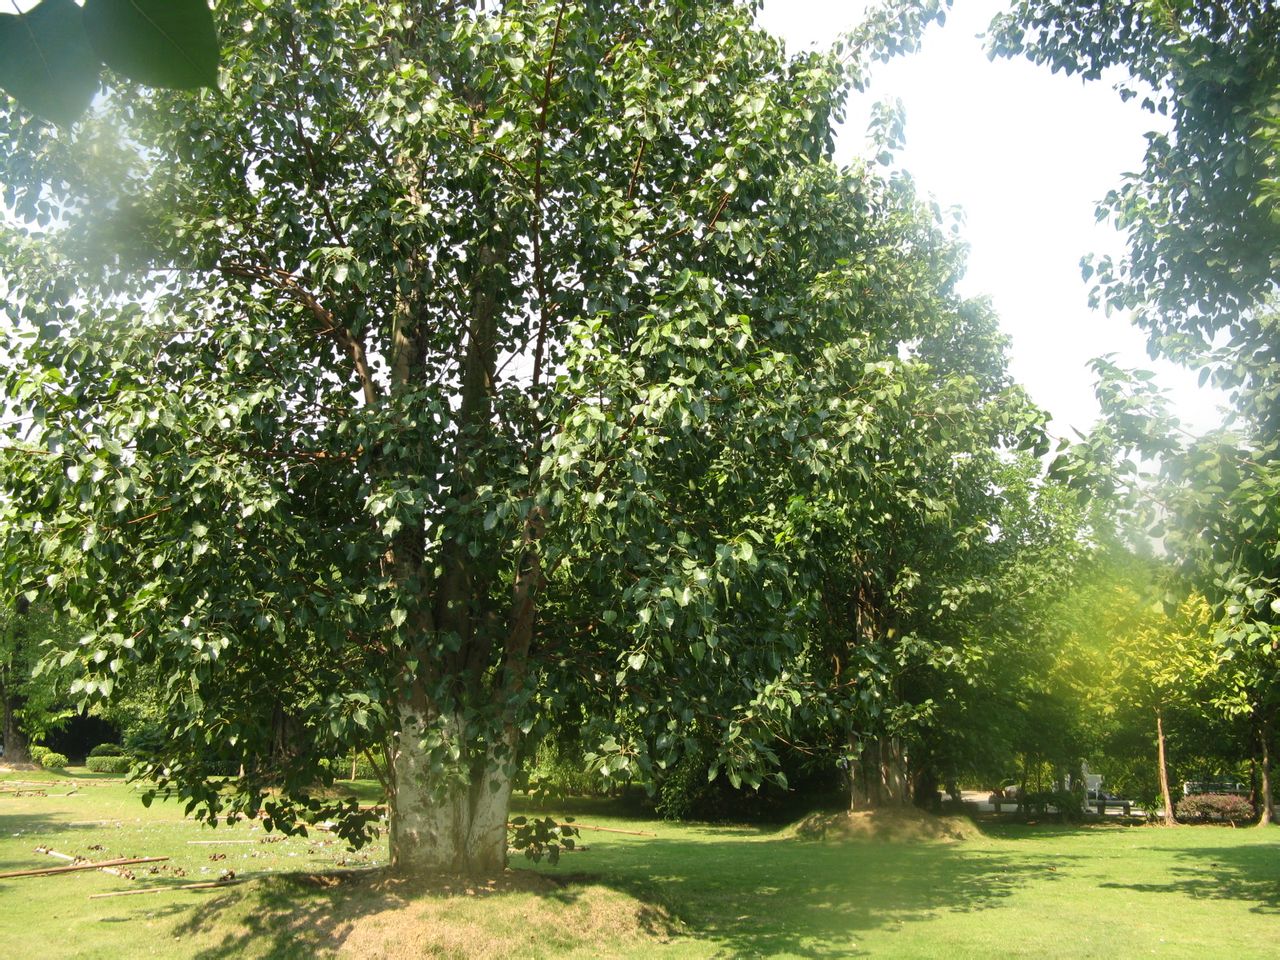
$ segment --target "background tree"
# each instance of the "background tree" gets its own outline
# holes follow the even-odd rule
[[[1276,134],[1275,105],[1280,97],[1280,8],[1270,2],[1119,4],[1056,3],[1027,0],[993,22],[994,52],[1016,53],[1096,80],[1107,67],[1123,67],[1132,80],[1119,88],[1122,97],[1143,96],[1144,107],[1169,117],[1170,130],[1151,133],[1145,167],[1099,208],[1129,232],[1129,254],[1120,262],[1085,262],[1085,277],[1098,273],[1095,295],[1110,307],[1130,309],[1149,334],[1150,351],[1201,368],[1201,378],[1231,392],[1234,411],[1229,427],[1201,439],[1183,438],[1146,386],[1103,364],[1103,392],[1112,412],[1111,434],[1095,433],[1095,444],[1161,457],[1163,474],[1159,492],[1170,547],[1183,565],[1188,580],[1216,607],[1223,658],[1248,664],[1249,691],[1237,698],[1238,709],[1253,717],[1266,784],[1275,718],[1276,652],[1272,632],[1277,614],[1275,557],[1280,520],[1275,511],[1276,457],[1280,448],[1275,313],[1280,226],[1275,199]],[[1263,824],[1271,820],[1270,788],[1262,790]]]
[[[34,604],[25,596],[21,596],[13,606],[0,611],[0,708],[2,712],[4,761],[9,764],[30,762],[29,748],[33,742],[41,741],[72,715],[73,699],[68,691],[71,679],[60,660],[74,644],[73,627],[43,604]]]

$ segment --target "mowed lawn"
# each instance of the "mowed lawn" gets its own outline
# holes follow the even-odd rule
[[[558,867],[532,867],[517,859],[508,877],[497,883],[405,883],[382,874],[383,847],[352,853],[326,835],[263,843],[260,828],[245,824],[213,830],[184,819],[176,803],[143,808],[128,784],[90,775],[0,774],[0,791],[30,790],[16,781],[49,781],[42,797],[0,792],[0,872],[60,865],[35,846],[83,856],[170,856],[153,874],[140,865],[133,880],[95,872],[0,880],[0,944],[6,957],[533,957],[656,956],[689,957],[1099,957],[1275,958],[1280,950],[1280,829],[1081,827],[989,825],[968,841],[814,843],[775,829],[673,824],[608,816],[607,807],[579,815],[582,823],[644,833],[640,836],[583,829],[584,851],[567,855]],[[249,881],[222,889],[89,899],[91,893],[212,880],[226,869]]]

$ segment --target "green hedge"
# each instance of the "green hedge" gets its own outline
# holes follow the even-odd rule
[[[132,764],[132,759],[126,756],[112,755],[101,755],[95,756],[91,754],[85,761],[86,768],[93,772],[115,774],[121,774],[128,773]]]
[[[42,765],[42,758],[51,752],[49,748],[41,745],[29,745],[28,752],[32,762],[38,765]]]
[[[43,749],[39,757],[36,761],[42,768],[50,770],[61,769],[65,768],[69,762],[68,758],[64,755],[45,749]]]
[[[91,749],[88,754],[89,757],[118,757],[125,756],[125,750],[123,746],[117,743],[101,743]]]

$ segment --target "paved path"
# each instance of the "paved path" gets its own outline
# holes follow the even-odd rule
[[[967,804],[971,804],[976,811],[982,813],[991,813],[995,811],[994,805],[989,802],[990,791],[961,791],[962,800]],[[1105,816],[1123,816],[1123,810],[1120,806],[1113,807],[1109,801]],[[1015,803],[1014,799],[1009,799],[1002,807],[1002,811],[1013,812]],[[1131,810],[1131,816],[1142,817],[1146,815],[1140,808],[1133,806]],[[1096,815],[1096,807],[1090,807],[1090,812]]]

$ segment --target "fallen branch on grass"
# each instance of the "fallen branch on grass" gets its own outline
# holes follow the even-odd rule
[[[47,855],[73,863],[80,861],[84,858],[82,858],[59,852],[44,846],[39,846],[35,848],[35,852]],[[108,866],[100,868],[102,872],[128,879],[133,879],[133,875],[130,871]]]
[[[583,829],[620,834],[636,836],[651,837],[656,838],[658,834],[650,832],[629,830],[584,824],[576,821],[572,823],[561,824],[564,826],[569,826]]]
[[[187,841],[187,845],[214,845],[237,844],[259,844],[264,842],[265,838],[261,839],[236,839],[214,840],[201,840]]]
[[[149,886],[149,887],[95,894],[89,896],[88,899],[97,899],[124,896],[139,895],[167,891],[208,889],[226,887],[244,882],[243,880],[211,881],[172,886],[168,885]]]
[[[0,879],[6,879],[19,877],[52,875],[85,870],[98,870],[107,867],[115,867],[154,862],[165,861],[170,858],[163,857],[120,858],[111,860],[68,865],[69,866],[41,869],[13,871],[0,874]]]

